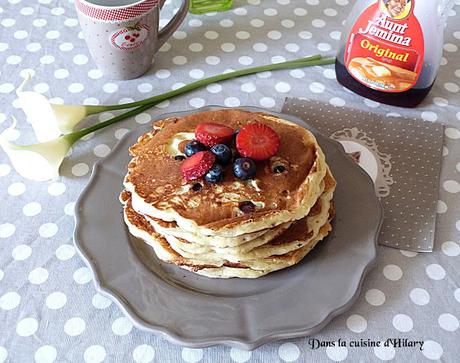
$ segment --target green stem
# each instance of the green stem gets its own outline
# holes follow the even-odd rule
[[[91,114],[105,111],[132,108],[155,102],[160,102],[183,93],[193,90],[212,83],[238,77],[251,74],[272,70],[299,67],[305,66],[304,64],[312,62],[319,62],[323,61],[320,54],[298,59],[274,64],[263,65],[230,72],[210,77],[193,82],[178,89],[158,95],[139,101],[128,103],[113,105],[89,106]],[[333,62],[333,59],[325,59],[329,63],[320,63],[317,65],[324,64],[331,64],[329,61]]]
[[[127,112],[119,115],[110,119],[87,128],[85,128],[63,136],[72,142],[72,143],[84,136],[125,119],[136,115],[163,101],[198,88],[217,82],[250,74],[261,72],[274,70],[306,67],[331,64],[335,62],[335,58],[320,59],[320,55],[297,60],[249,68],[209,77],[186,85],[178,89],[171,91],[136,102],[119,105],[100,106],[103,107],[111,107],[105,110],[112,110],[137,107]]]

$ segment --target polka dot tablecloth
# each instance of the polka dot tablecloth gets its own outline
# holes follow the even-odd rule
[[[460,295],[459,276],[460,262],[460,130],[460,76],[458,49],[460,42],[460,1],[457,0],[448,20],[441,69],[433,89],[421,106],[411,110],[393,108],[369,101],[348,92],[336,83],[334,69],[330,66],[263,73],[209,86],[158,105],[149,111],[88,137],[74,147],[71,154],[62,164],[60,179],[47,183],[30,182],[17,175],[4,154],[0,154],[0,190],[2,203],[0,217],[0,362],[242,362],[347,361],[351,362],[394,361],[420,362],[436,360],[456,363],[460,354],[459,341]],[[92,274],[78,256],[72,244],[74,202],[88,180],[93,163],[108,154],[120,138],[129,130],[165,112],[196,108],[210,104],[231,106],[252,105],[280,111],[285,96],[325,100],[333,104],[373,110],[379,114],[395,113],[446,123],[443,172],[441,178],[435,251],[427,255],[380,247],[377,265],[365,281],[362,292],[352,309],[334,320],[315,338],[321,341],[343,340],[347,342],[365,340],[383,341],[389,338],[404,338],[424,341],[424,349],[395,347],[357,348],[346,346],[311,348],[307,338],[268,344],[252,352],[219,346],[205,349],[189,349],[176,346],[159,337],[138,330],[111,301],[97,293],[92,283]],[[127,102],[180,87],[186,83],[227,70],[303,56],[318,52],[335,54],[343,22],[351,7],[349,0],[235,0],[232,11],[202,15],[189,15],[181,27],[159,51],[153,68],[140,79],[122,82],[113,81],[101,74],[92,61],[84,44],[72,2],[67,0],[5,0],[0,3],[0,124],[5,129],[13,115],[18,121],[18,131],[9,134],[10,139],[22,143],[34,142],[31,129],[19,107],[14,90],[27,70],[35,75],[31,87],[56,102],[94,104]],[[179,2],[166,0],[161,26],[168,21]],[[92,118],[88,123],[113,117],[111,113],[104,113]]]

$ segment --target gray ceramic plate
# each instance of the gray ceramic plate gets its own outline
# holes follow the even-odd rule
[[[376,259],[376,240],[382,219],[382,208],[375,195],[372,182],[365,172],[345,155],[341,145],[315,132],[338,184],[334,199],[337,213],[332,234],[321,243],[298,265],[254,280],[236,279],[221,280],[202,277],[159,261],[147,245],[132,237],[123,223],[122,210],[118,197],[129,159],[128,147],[134,143],[139,135],[151,128],[149,124],[127,134],[107,157],[95,164],[90,181],[77,202],[74,241],[79,252],[93,272],[97,290],[115,301],[138,328],[158,334],[175,343],[191,347],[205,347],[221,343],[244,349],[253,349],[269,341],[306,336],[317,332],[333,318],[348,309],[357,297],[364,277]],[[292,116],[272,113],[306,127],[302,121]],[[158,117],[182,116],[188,112],[178,112]],[[196,111],[213,110],[221,107],[206,107]],[[244,107],[250,111],[266,111],[258,108]]]

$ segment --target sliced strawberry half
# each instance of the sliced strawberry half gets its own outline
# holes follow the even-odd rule
[[[250,158],[257,161],[266,160],[275,155],[279,149],[280,143],[280,139],[277,133],[273,129],[266,125],[261,123],[251,123],[241,128],[236,138],[236,146],[239,152],[242,156]]]
[[[202,122],[196,127],[195,134],[196,139],[205,145],[211,147],[217,144],[226,144],[230,142],[232,138],[234,131],[232,128],[222,124],[207,122]]]
[[[211,169],[215,161],[215,156],[212,152],[208,151],[202,151],[194,154],[183,162],[181,166],[181,171],[183,176],[186,181],[197,179],[203,176],[207,171]]]

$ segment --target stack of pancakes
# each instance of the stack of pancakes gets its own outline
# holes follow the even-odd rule
[[[125,190],[119,195],[124,207],[124,219],[131,233],[153,247],[158,258],[205,276],[227,278],[231,277],[254,278],[296,264],[320,241],[331,231],[331,220],[334,215],[332,199],[336,183],[326,163],[324,155],[315,138],[310,132],[295,124],[267,114],[231,109],[223,109],[157,121],[151,131],[141,136],[130,149],[132,157],[124,183]],[[194,138],[194,130],[199,123],[205,121],[225,124],[236,130],[251,122],[265,123],[278,133],[280,140],[280,148],[276,155],[268,160],[257,163],[257,174],[252,180],[239,180],[232,174],[231,166],[227,167],[223,183],[210,184],[201,179],[186,182],[182,177],[180,169],[182,161],[176,155],[183,155],[184,144]],[[278,173],[280,164],[284,171]]]

